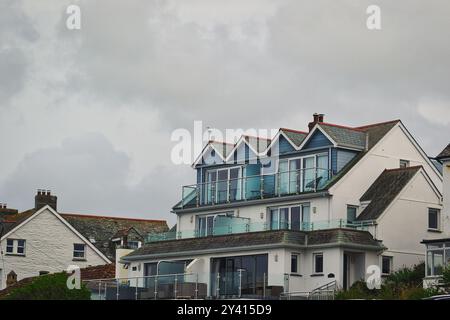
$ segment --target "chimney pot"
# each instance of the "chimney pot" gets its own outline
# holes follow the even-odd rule
[[[38,210],[47,205],[51,207],[55,210],[57,210],[57,196],[53,195],[52,195],[50,190],[42,189],[38,189],[38,191],[35,197],[35,209]]]
[[[324,120],[324,114],[314,113],[313,116],[313,121],[308,124],[308,125],[309,130],[310,132],[317,123],[322,123]]]

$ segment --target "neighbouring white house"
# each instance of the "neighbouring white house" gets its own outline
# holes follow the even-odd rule
[[[146,244],[121,259],[121,268],[128,268],[129,284],[136,289],[136,297],[168,297],[176,295],[200,297],[221,298],[241,296],[252,297],[275,297],[317,293],[333,287],[347,288],[356,281],[367,278],[367,267],[374,265],[379,266],[385,275],[402,266],[410,266],[426,259],[419,242],[425,238],[438,238],[448,227],[448,217],[442,215],[442,174],[400,120],[354,127],[326,123],[322,114],[314,114],[313,121],[309,123],[307,132],[283,128],[271,139],[244,136],[235,144],[213,141],[207,144],[193,165],[197,179],[195,184],[182,187],[182,199],[172,209],[177,217],[176,230],[163,234],[147,236]],[[167,275],[184,274],[181,278]],[[437,223],[431,218],[436,215]]]
[[[439,283],[442,277],[442,271],[446,268],[450,267],[450,231],[448,227],[444,227],[445,232],[438,238],[434,238],[424,237],[423,243],[426,247],[426,271],[424,282],[424,287],[428,287],[433,286]],[[450,210],[450,144],[435,158],[442,164],[443,178],[443,207],[442,214],[435,212],[429,217],[429,223],[439,228],[439,223],[448,224],[449,222]]]
[[[0,208],[0,290],[24,278],[32,277],[44,274],[65,271],[71,265],[76,265],[81,268],[112,263],[115,259],[116,248],[129,249],[135,249],[141,246],[143,239],[143,234],[150,232],[168,231],[166,221],[110,217],[61,213],[57,212],[57,197],[51,194],[50,191],[39,190],[36,195],[34,208],[20,213],[16,210],[10,209],[2,204]]]

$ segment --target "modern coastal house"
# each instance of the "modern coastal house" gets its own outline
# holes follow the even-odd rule
[[[7,208],[3,203],[0,207],[0,247],[1,251],[0,268],[0,290],[22,279],[36,276],[43,274],[65,271],[70,265],[76,265],[82,268],[92,266],[109,264],[115,261],[116,248],[128,252],[140,247],[144,241],[144,234],[159,232],[163,232],[168,230],[166,221],[124,218],[74,214],[66,214],[57,211],[57,197],[47,190],[39,190],[35,196],[35,204],[34,208],[20,213],[16,210]]]
[[[323,115],[315,114],[306,132],[283,128],[270,140],[245,135],[234,145],[213,141],[209,142],[193,165],[197,179],[195,184],[182,187],[182,199],[172,208],[177,217],[177,230],[160,235],[148,235],[147,244],[120,259],[128,269],[130,285],[136,287],[136,296],[150,290],[149,297],[159,298],[158,277],[167,274],[183,274],[195,277],[198,298],[198,284],[202,285],[202,296],[216,298],[243,296],[266,297],[309,295],[335,287],[347,288],[355,281],[366,278],[366,269],[375,264],[386,274],[401,266],[413,264],[425,259],[420,243],[420,239],[436,237],[447,225],[443,223],[429,226],[429,214],[441,210],[442,175],[400,120],[354,127],[325,123]],[[190,282],[176,277],[174,285],[164,284],[167,290],[177,292],[177,281]]]
[[[440,238],[425,238],[422,242],[426,247],[426,272],[424,282],[424,287],[430,287],[440,283],[443,270],[450,267],[450,231],[447,227],[445,229]],[[443,208],[442,213],[438,212],[432,212],[429,217],[429,223],[433,226],[439,227],[440,223],[449,224],[450,208],[450,144],[435,158],[442,163],[443,176],[444,180],[443,187]]]

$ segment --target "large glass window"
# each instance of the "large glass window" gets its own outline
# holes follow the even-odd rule
[[[263,255],[255,255],[213,258],[211,260],[211,296],[220,297],[240,296],[251,295],[262,295],[264,291],[264,284],[267,285],[268,271],[268,257],[266,253]]]
[[[271,230],[289,229],[294,230],[306,230],[309,224],[310,218],[310,208],[309,204],[301,204],[287,207],[276,207],[270,208],[270,226]]]
[[[197,219],[197,234],[199,237],[210,236],[215,234],[215,228],[214,230],[216,216],[217,217],[222,216],[231,217],[233,216],[233,212],[225,212],[223,213],[211,215],[198,216]]]
[[[427,244],[426,269],[426,276],[438,276],[442,275],[442,271],[447,267],[450,267],[450,242],[438,242],[434,243]]]

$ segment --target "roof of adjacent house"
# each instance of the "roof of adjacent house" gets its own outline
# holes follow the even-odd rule
[[[57,213],[63,218],[84,237],[89,241],[94,240],[92,244],[112,261],[115,260],[115,248],[110,243],[111,239],[121,236],[128,235],[132,229],[141,237],[149,233],[165,232],[169,230],[166,220],[160,220],[138,219],[132,218],[118,217],[91,215],[68,213]],[[8,215],[6,220],[2,223],[4,229],[2,234],[4,235],[36,213],[37,209],[32,209],[12,215]]]
[[[443,150],[442,151],[436,158],[439,159],[450,158],[450,144],[448,144],[446,148]]]
[[[141,236],[150,233],[156,233],[169,231],[166,220],[156,220],[138,219],[118,217],[102,216],[88,215],[68,213],[60,213],[61,216],[88,240],[94,239],[95,241],[94,245],[109,258],[114,260],[115,254],[115,248],[110,248],[109,241],[121,233],[127,232],[131,229],[136,230]]]
[[[360,221],[377,219],[386,209],[397,196],[422,167],[423,166],[415,166],[404,168],[388,169],[384,170],[380,176],[375,181],[363,195],[360,199],[361,202],[369,201],[370,202],[357,218]]]
[[[125,261],[133,260],[139,257],[146,256],[163,256],[167,254],[177,254],[181,255],[191,253],[211,250],[230,249],[234,250],[240,247],[244,249],[251,247],[253,250],[259,246],[287,245],[302,246],[335,245],[361,246],[372,247],[374,250],[382,248],[381,244],[373,238],[369,232],[343,228],[341,229],[331,229],[311,231],[278,230],[270,231],[266,231],[205,237],[164,241],[149,243],[121,258]]]

